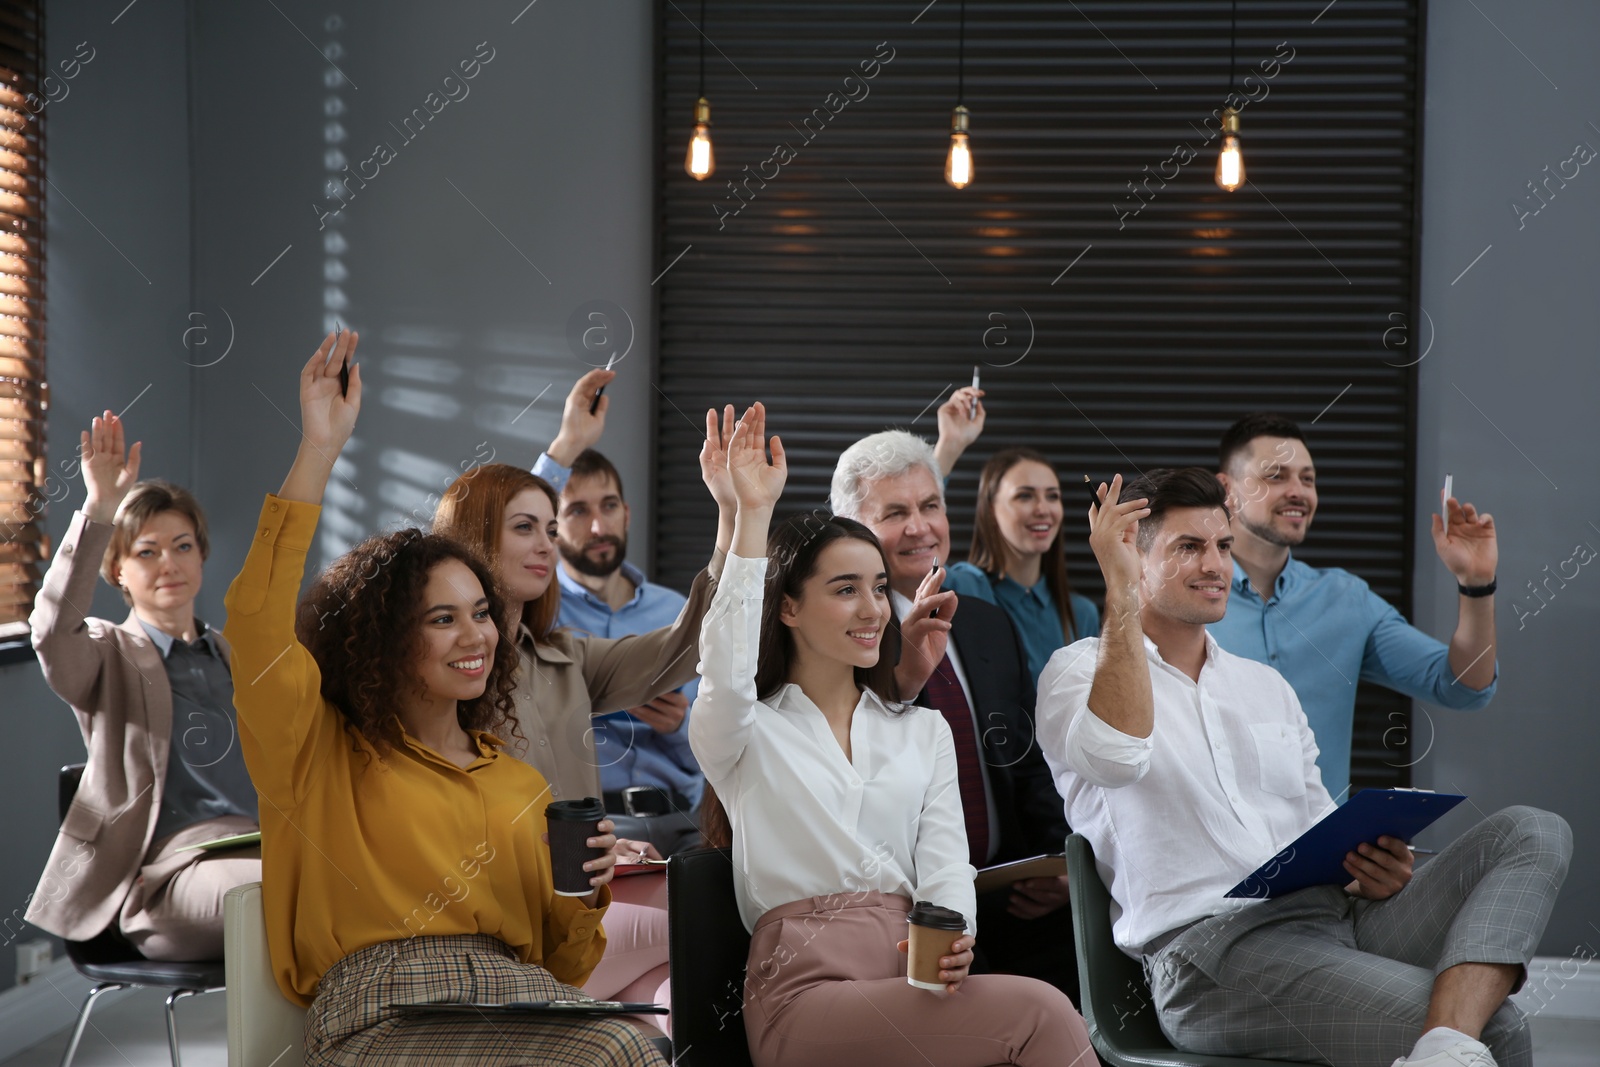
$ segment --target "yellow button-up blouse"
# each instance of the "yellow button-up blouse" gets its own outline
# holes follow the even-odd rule
[[[545,833],[546,780],[529,765],[498,752],[499,740],[482,732],[474,735],[480,758],[462,769],[412,738],[381,758],[365,741],[355,742],[339,711],[321,697],[319,665],[294,636],[295,607],[320,507],[267,495],[245,564],[227,593],[227,626],[243,755],[260,799],[265,920],[273,969],[282,992],[298,1004],[309,1005],[323,974],[345,955],[380,942],[423,936],[487,933],[509,944],[524,962],[541,964],[562,982],[581,985],[602,956],[605,940],[600,921],[611,895],[604,889],[596,909],[554,894]]]

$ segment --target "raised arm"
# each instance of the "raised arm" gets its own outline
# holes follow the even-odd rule
[[[298,801],[315,760],[304,757],[309,745],[318,738],[330,745],[346,744],[336,717],[321,698],[318,665],[295,634],[295,609],[328,475],[354,426],[361,390],[359,366],[350,369],[348,396],[341,395],[339,369],[355,349],[357,336],[347,333],[336,341],[331,334],[303,369],[299,380],[303,438],[294,464],[278,495],[267,495],[243,566],[226,594],[227,627],[242,749],[256,789],[276,805],[292,804]]]
[[[1437,552],[1460,587],[1480,592],[1495,583],[1498,560],[1497,533],[1492,515],[1478,512],[1471,503],[1462,503],[1452,496],[1443,502],[1444,514],[1432,516],[1432,533]],[[1456,685],[1475,691],[1487,690],[1496,678],[1494,597],[1490,595],[1460,595],[1458,625],[1449,643],[1448,665]],[[1459,702],[1471,703],[1471,696]]]
[[[766,458],[764,406],[755,404],[734,428],[730,407],[719,426],[715,411],[707,412],[707,440],[701,455],[703,475],[715,496],[723,492],[736,503],[732,550],[715,598],[700,632],[701,680],[689,724],[689,739],[695,756],[711,782],[725,779],[742,755],[753,728],[758,696],[755,687],[766,567],[766,541],[772,513],[788,473],[780,439],[771,438],[771,462]]]
[[[596,394],[617,376],[614,370],[594,369],[580,377],[567,396],[557,436],[545,450],[545,456],[561,467],[570,469],[579,454],[597,444],[603,435],[610,398],[602,395],[595,404]]]
[[[341,386],[340,373],[347,361],[352,360],[359,340],[355,330],[336,336],[330,333],[302,369],[300,377],[301,439],[294,463],[278,494],[281,499],[320,505],[336,460],[352,433],[359,410],[362,385],[359,364],[349,363],[348,392]]]
[[[1147,739],[1153,731],[1153,695],[1140,618],[1139,584],[1143,561],[1135,542],[1140,519],[1149,513],[1145,499],[1119,501],[1122,482],[1120,474],[1098,489],[1099,504],[1090,506],[1090,543],[1104,576],[1107,591],[1106,612],[1098,646],[1098,656],[1087,708],[1106,724],[1125,735]]]
[[[983,431],[986,418],[986,411],[981,401],[984,390],[966,386],[956,390],[937,410],[939,433],[934,452],[943,477],[948,478],[961,456],[977,439]]]
[[[88,492],[83,508],[73,519],[50,564],[30,618],[31,639],[47,682],[60,697],[79,709],[88,704],[106,657],[118,654],[102,636],[87,625],[86,610],[92,602],[99,565],[112,536],[111,524],[119,506],[138,479],[141,443],[126,448],[123,421],[107,409],[80,437],[80,462]]]

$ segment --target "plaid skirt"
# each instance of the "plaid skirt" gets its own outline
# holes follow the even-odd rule
[[[414,938],[380,943],[347,955],[326,972],[306,1018],[306,1064],[316,1067],[374,1067],[378,1065],[492,1065],[496,1067],[665,1067],[665,1060],[639,1031],[624,1022],[608,1019],[532,1020],[443,1016],[431,1019],[401,1016],[388,1005],[429,1001],[499,1002],[591,999],[579,989],[559,982],[542,966],[520,963],[511,947],[494,937],[480,934]]]

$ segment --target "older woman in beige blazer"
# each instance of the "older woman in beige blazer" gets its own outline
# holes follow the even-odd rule
[[[74,710],[87,747],[87,766],[26,914],[28,922],[70,940],[88,940],[113,925],[141,954],[156,960],[220,959],[222,947],[222,897],[229,888],[261,878],[258,848],[211,853],[185,846],[257,829],[256,797],[238,749],[226,642],[192,614],[207,546],[204,515],[187,491],[161,482],[137,482],[140,444],[125,449],[123,423],[108,411],[81,437],[82,466],[89,493],[51,562],[30,620],[33,641],[46,681]],[[98,573],[120,589],[133,610],[121,624],[87,616]]]

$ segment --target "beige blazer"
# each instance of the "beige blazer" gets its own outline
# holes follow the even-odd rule
[[[600,766],[621,756],[597,751],[590,716],[636,706],[686,684],[699,674],[698,646],[703,619],[708,611],[726,556],[718,550],[707,567],[697,574],[679,616],[670,626],[618,638],[595,638],[558,628],[544,640],[535,641],[525,626],[518,629],[519,670],[514,696],[520,737],[506,736],[506,751],[536,768],[549,783],[550,799],[562,800],[601,796]]]
[[[32,641],[47,683],[74,711],[87,747],[87,767],[25,915],[26,921],[68,940],[86,940],[105,930],[116,918],[151,844],[166,774],[172,727],[171,689],[160,654],[132,612],[121,625],[83,615],[92,600],[100,564],[114,528],[88,520],[81,511],[76,513],[46,575],[30,619]],[[229,652],[216,633],[223,656]]]

